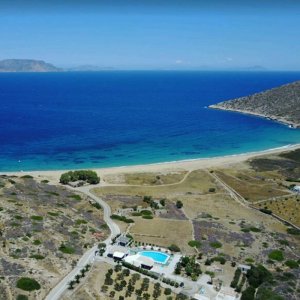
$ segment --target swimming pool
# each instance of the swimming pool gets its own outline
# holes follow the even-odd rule
[[[151,258],[155,261],[154,262],[161,264],[166,264],[170,257],[169,255],[158,251],[142,251],[138,253],[140,254],[140,255]]]

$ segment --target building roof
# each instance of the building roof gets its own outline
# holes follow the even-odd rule
[[[113,254],[114,259],[115,258],[117,258],[121,259],[125,257],[125,253],[117,251],[116,250]]]
[[[218,294],[217,293],[216,300],[236,300],[240,298],[238,293],[235,292],[233,288],[227,287],[222,287]]]
[[[123,243],[127,244],[130,240],[128,237],[124,236],[120,236],[117,240],[120,244],[120,242]]]
[[[239,268],[247,270],[250,270],[251,268],[251,266],[247,265],[239,264],[238,267]]]
[[[300,193],[300,186],[298,185],[297,185],[292,188],[296,191],[299,191]]]
[[[195,299],[200,300],[210,300],[210,298],[200,294],[196,294],[192,297]]]
[[[148,257],[143,256],[139,254],[135,254],[135,255],[126,256],[125,261],[136,266],[140,267],[141,265],[145,265],[151,267],[155,266],[154,265],[154,260]]]
[[[144,265],[151,267],[153,267],[154,263],[154,260],[148,257],[143,256],[139,256],[138,259],[139,262]]]

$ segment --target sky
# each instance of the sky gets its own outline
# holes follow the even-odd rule
[[[127,69],[188,69],[195,70],[210,69],[231,70],[235,69],[300,70],[300,1],[292,0],[252,0],[230,1],[158,0],[132,0],[82,1],[78,0],[68,1],[0,0],[0,59],[16,58],[40,59],[61,67],[73,67],[83,65],[96,65],[104,68]]]

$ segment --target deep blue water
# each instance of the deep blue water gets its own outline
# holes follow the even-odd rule
[[[210,104],[260,91],[300,79],[300,73],[290,72],[157,72],[147,72],[52,73],[39,74],[35,73],[11,74],[0,73],[0,100],[1,104],[0,117],[0,171],[21,170],[70,169],[77,168],[117,166],[160,162],[235,154],[272,148],[300,142],[300,130],[291,129],[286,126],[263,119],[235,113],[206,109]]]

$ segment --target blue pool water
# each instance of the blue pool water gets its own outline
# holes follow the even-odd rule
[[[164,253],[157,251],[143,251],[139,252],[140,255],[151,258],[157,263],[164,264],[166,264],[170,256]]]
[[[300,72],[190,72],[115,72],[74,73],[35,73],[0,73],[0,171],[71,169],[106,167],[152,163],[219,156],[236,154],[279,147],[300,142],[300,130],[291,129],[286,126],[260,118],[204,108],[209,105],[217,102],[254,93],[300,79]]]

